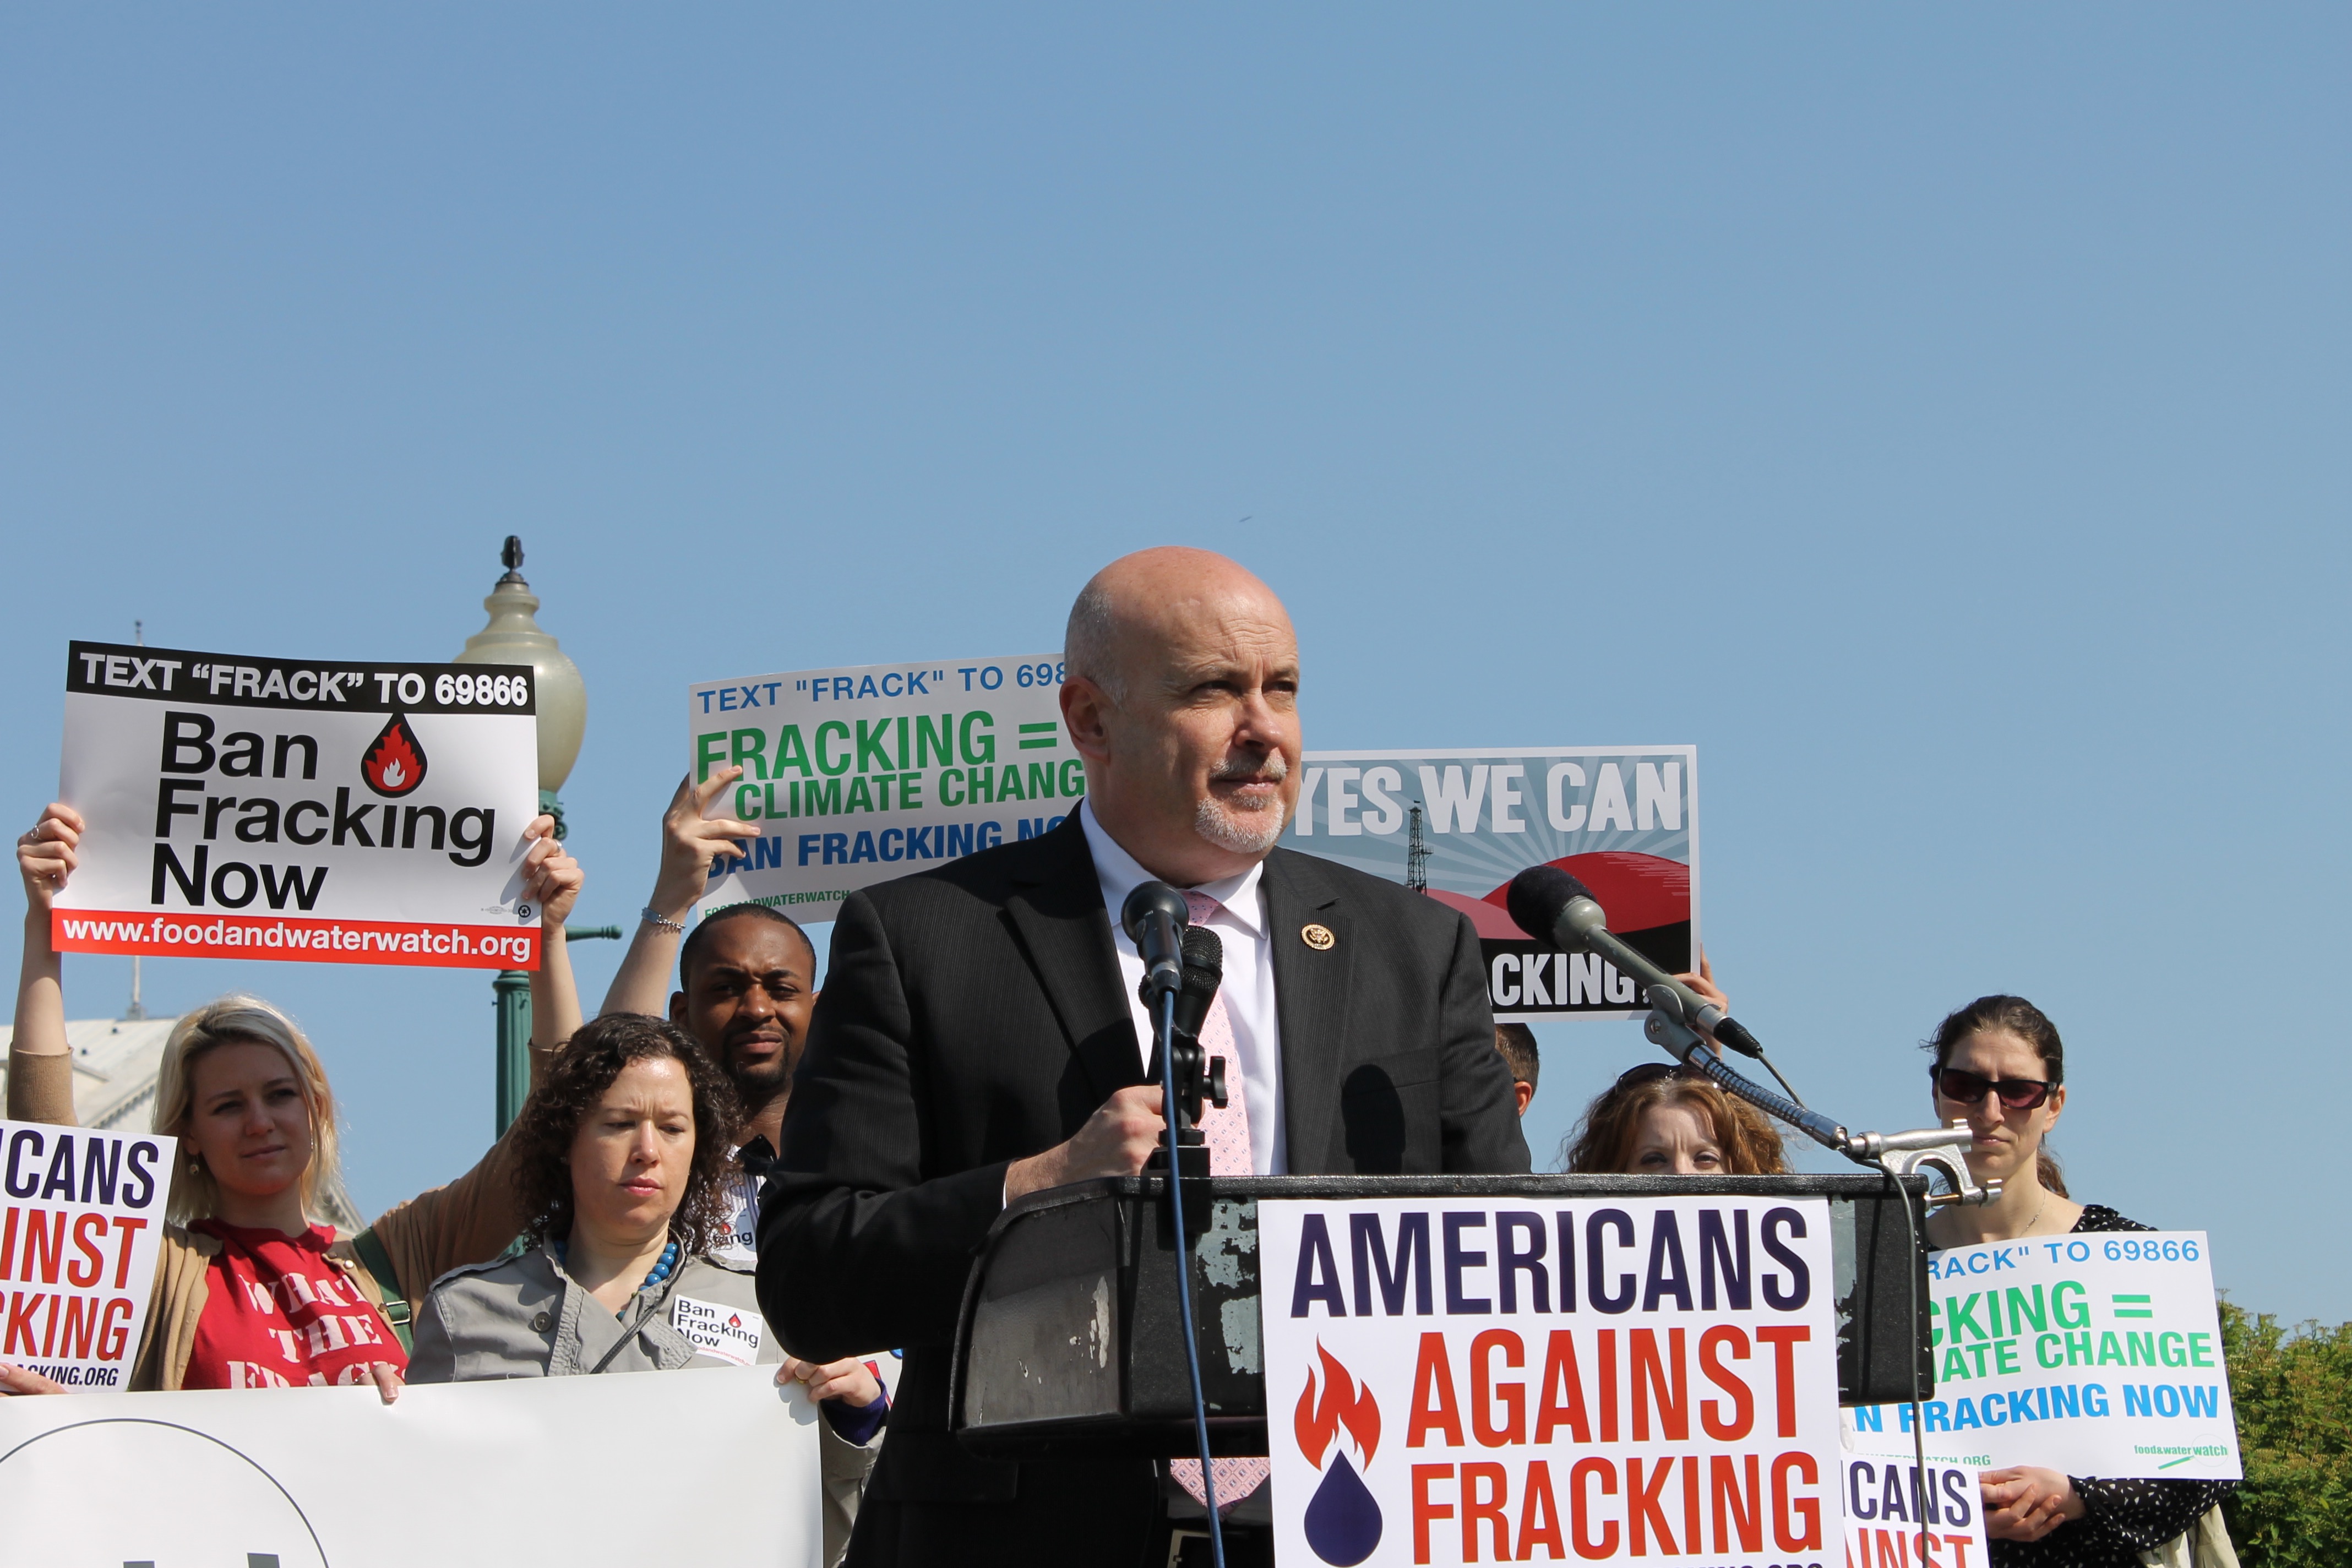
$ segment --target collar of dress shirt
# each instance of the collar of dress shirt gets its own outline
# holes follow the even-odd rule
[[[1107,910],[1110,913],[1115,934],[1125,940],[1117,922],[1127,898],[1139,884],[1155,879],[1104,829],[1091,810],[1090,802],[1082,800],[1079,812]],[[1265,915],[1257,893],[1263,871],[1263,861],[1238,876],[1200,885],[1192,889],[1217,900],[1229,917],[1256,939],[1264,937]]]

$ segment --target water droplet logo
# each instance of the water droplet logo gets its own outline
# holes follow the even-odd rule
[[[419,741],[404,716],[395,711],[362,756],[362,773],[370,789],[383,797],[396,798],[409,795],[423,783],[427,770],[426,757]]]
[[[1311,1367],[1295,1414],[1294,1432],[1302,1456],[1325,1474],[1304,1511],[1303,1525],[1308,1546],[1332,1568],[1353,1568],[1372,1554],[1382,1535],[1382,1518],[1376,1500],[1343,1448],[1331,1454],[1328,1469],[1323,1461],[1339,1430],[1344,1427],[1367,1470],[1379,1444],[1381,1421],[1378,1406],[1369,1388],[1357,1383],[1343,1365],[1318,1342],[1322,1380],[1319,1400],[1316,1369]]]

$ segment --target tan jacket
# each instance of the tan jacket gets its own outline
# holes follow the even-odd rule
[[[452,1183],[395,1206],[370,1226],[395,1278],[382,1280],[354,1252],[352,1237],[339,1235],[329,1255],[380,1310],[389,1301],[405,1302],[410,1318],[420,1310],[434,1281],[449,1269],[499,1257],[523,1229],[525,1221],[511,1177],[509,1142],[502,1140],[475,1167]],[[169,1225],[164,1229],[145,1332],[127,1386],[135,1392],[182,1388],[208,1291],[209,1265],[220,1249],[218,1239]],[[72,1101],[70,1058],[10,1052],[6,1114],[13,1120],[71,1126],[79,1124]],[[531,1048],[533,1088],[552,1052]]]

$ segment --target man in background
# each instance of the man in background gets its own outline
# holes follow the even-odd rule
[[[1530,1027],[1523,1023],[1496,1024],[1495,1034],[1496,1047],[1509,1068],[1513,1078],[1515,1104],[1517,1114],[1524,1118],[1536,1092],[1540,1065],[1538,1044]]]

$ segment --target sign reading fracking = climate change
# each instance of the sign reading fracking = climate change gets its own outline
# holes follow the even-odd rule
[[[51,943],[59,951],[521,969],[538,966],[540,910],[521,895],[522,831],[537,812],[535,689],[530,668],[284,659],[77,642],[69,647],[60,796],[86,819],[78,867],[52,914]]]
[[[2072,1474],[2160,1479],[2237,1479],[2242,1465],[2205,1232],[2075,1233],[1964,1247],[1929,1254],[1931,1345],[1937,1369],[1935,1394],[1922,1405],[1925,1451],[1932,1461],[1990,1468],[2031,1464]],[[1848,1446],[1860,1454],[1897,1457],[1913,1453],[1912,1406],[1864,1407],[1848,1413]]]
[[[696,784],[731,765],[743,774],[714,801],[709,813],[754,825],[760,837],[740,841],[740,858],[714,864],[700,908],[751,901],[778,905],[814,905],[814,919],[831,920],[841,899],[864,887],[1010,841],[1035,837],[1060,826],[1086,791],[1084,767],[1064,731],[1058,701],[1064,668],[1058,655],[804,670],[694,685],[688,691],[688,739]]]

